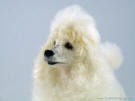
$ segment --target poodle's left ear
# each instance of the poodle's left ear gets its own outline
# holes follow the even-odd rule
[[[89,30],[88,33],[84,34],[87,36],[85,36],[84,41],[85,43],[89,43],[89,41],[92,45],[97,46],[100,42],[100,36],[97,30],[95,29],[97,28],[89,28],[91,29],[87,29]]]

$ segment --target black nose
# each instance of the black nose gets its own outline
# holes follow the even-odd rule
[[[49,57],[54,55],[54,52],[51,50],[45,50],[44,56]]]

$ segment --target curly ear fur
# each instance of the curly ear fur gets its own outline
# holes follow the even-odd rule
[[[116,68],[120,67],[121,64],[123,60],[123,57],[120,49],[116,44],[112,44],[108,42],[105,43],[101,45],[102,51],[105,57],[109,63],[111,67],[115,69]]]

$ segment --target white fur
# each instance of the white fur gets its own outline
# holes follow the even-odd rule
[[[122,63],[123,57],[119,48],[117,45],[108,43],[107,41],[106,43],[102,44],[102,46],[101,47],[104,54],[104,55],[110,64],[110,65],[112,68],[116,68],[120,67],[121,63]]]
[[[125,97],[123,89],[115,77],[113,73],[112,67],[119,67],[122,60],[122,56],[119,49],[116,45],[110,44],[102,44],[100,41],[100,37],[98,32],[96,29],[95,23],[92,17],[85,12],[78,6],[75,5],[64,9],[57,14],[52,24],[51,28],[50,35],[46,44],[42,48],[38,57],[35,63],[34,70],[34,81],[33,100],[36,101],[91,101],[90,99],[96,98]],[[57,52],[58,56],[55,56],[55,60],[59,61],[66,62],[66,64],[60,65],[56,65],[52,66],[47,64],[47,63],[44,59],[44,51],[47,49],[53,49],[54,47]],[[72,50],[68,50],[63,47],[63,45],[66,41],[70,41],[73,45],[74,49]],[[57,46],[52,45],[54,40],[56,40]]]

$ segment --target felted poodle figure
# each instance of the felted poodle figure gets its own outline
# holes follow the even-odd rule
[[[125,97],[123,89],[115,77],[113,72],[113,68],[119,67],[122,61],[122,56],[119,48],[115,44],[111,44],[107,42],[103,43],[100,42],[100,37],[95,25],[93,18],[85,12],[77,5],[73,5],[60,11],[56,16],[51,26],[50,33],[48,40],[41,50],[38,56],[34,66],[34,81],[33,100],[36,101],[91,101],[90,99],[117,97]]]

